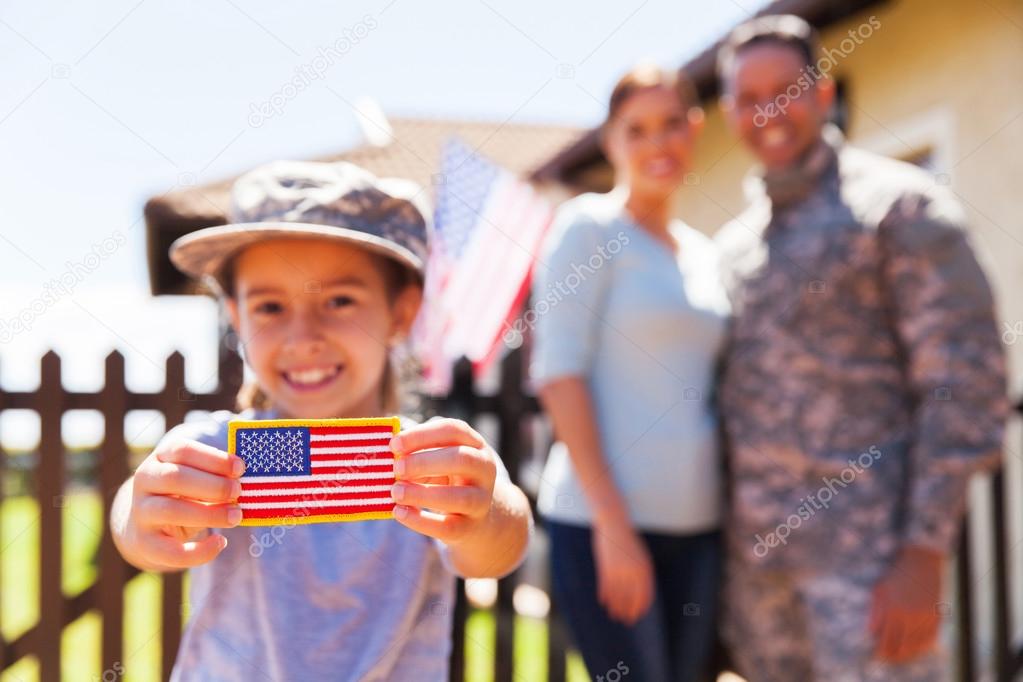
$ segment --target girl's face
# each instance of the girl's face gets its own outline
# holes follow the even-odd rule
[[[688,109],[683,105],[674,89],[664,86],[655,86],[642,89],[628,96],[609,123],[604,136],[605,151],[621,182],[622,178],[634,194],[663,198],[669,196],[681,186],[686,172],[690,169],[694,142],[702,123],[702,110],[695,108]]]
[[[234,259],[234,296],[227,299],[228,311],[248,362],[262,388],[283,417],[312,418],[379,416],[382,409],[382,382],[390,347],[408,333],[420,304],[420,287],[411,285],[398,292],[390,291],[379,258],[356,246],[326,240],[296,239],[272,241],[249,246]]]

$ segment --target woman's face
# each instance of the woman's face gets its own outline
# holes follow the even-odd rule
[[[409,331],[420,303],[420,288],[410,285],[391,301],[382,269],[376,257],[357,247],[328,240],[277,240],[249,246],[235,259],[235,296],[227,300],[229,313],[249,364],[264,391],[284,416],[302,418],[377,416],[382,409],[381,382],[391,346]]]
[[[662,198],[666,198],[680,187],[690,167],[693,145],[702,123],[702,109],[685,107],[674,90],[666,86],[655,86],[636,91],[625,100],[608,124],[604,138],[605,151],[615,171],[618,183],[624,180],[633,194]]]

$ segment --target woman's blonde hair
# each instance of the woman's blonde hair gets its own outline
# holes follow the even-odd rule
[[[398,413],[409,396],[405,394],[404,388],[411,383],[418,374],[418,367],[413,358],[398,360],[389,352],[381,383],[381,401],[384,412],[388,414]],[[421,286],[419,276],[409,268],[393,259],[370,253],[384,277],[389,302],[393,303],[401,292],[408,286]],[[236,396],[235,410],[239,412],[251,408],[267,410],[273,407],[270,397],[262,389],[257,380],[244,381]],[[220,302],[235,296],[235,257],[229,259],[215,276],[218,285]]]

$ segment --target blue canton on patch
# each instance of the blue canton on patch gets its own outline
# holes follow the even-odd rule
[[[268,476],[309,475],[311,470],[310,463],[310,438],[309,429],[305,427],[240,428],[237,433],[237,453],[246,463],[245,476]]]

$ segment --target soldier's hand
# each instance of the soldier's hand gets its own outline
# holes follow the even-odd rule
[[[890,570],[875,587],[870,618],[870,630],[876,641],[875,657],[893,663],[903,663],[930,652],[936,645],[941,618],[942,580],[943,555],[929,549],[920,547],[906,547]]]
[[[627,521],[623,520],[615,523],[594,526],[592,540],[598,590],[598,600],[612,618],[631,626],[642,617],[651,606],[654,595],[654,574],[652,561],[643,540]]]

